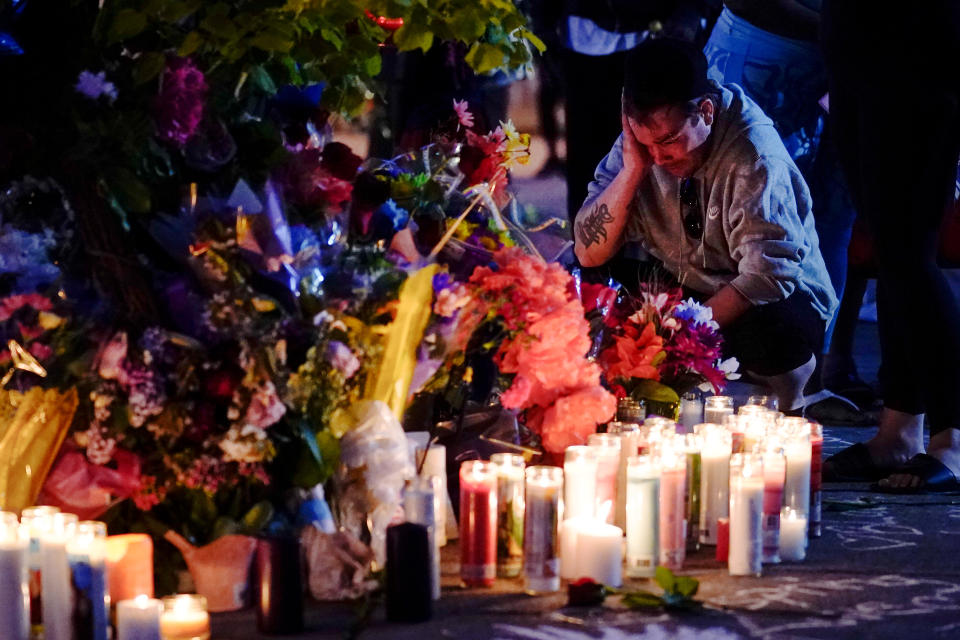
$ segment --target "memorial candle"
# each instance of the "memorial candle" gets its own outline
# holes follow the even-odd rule
[[[693,427],[703,421],[704,405],[702,400],[697,392],[687,392],[681,398],[679,413],[679,421],[684,433],[692,433]]]
[[[785,461],[782,449],[776,442],[772,442],[763,453],[764,488],[763,509],[763,563],[780,563],[779,551],[780,515],[782,504],[785,476]]]
[[[0,512],[0,628],[3,632],[3,636],[13,640],[28,640],[30,633],[28,570],[28,556],[29,536],[26,530],[22,528],[15,513]]]
[[[21,525],[27,532],[29,540],[28,555],[29,577],[30,615],[31,627],[34,635],[42,636],[42,598],[41,533],[50,527],[48,520],[55,514],[59,512],[59,508],[48,506],[37,506],[23,509],[21,515]]]
[[[626,516],[626,572],[629,577],[650,577],[654,575],[659,555],[659,492],[660,470],[649,455],[631,457],[628,461],[626,492],[627,505]]]
[[[729,432],[722,428],[705,429],[701,460],[701,508],[699,525],[701,544],[715,545],[717,541],[717,520],[722,517],[727,517],[729,508],[729,465],[731,453],[731,437]]]
[[[533,594],[553,592],[560,590],[559,510],[563,479],[563,471],[557,467],[547,466],[534,466],[526,469],[525,500],[526,512],[524,517],[523,558],[526,592]]]
[[[571,446],[566,449],[564,465],[564,519],[585,517],[593,519],[595,512],[595,506],[597,471],[597,462],[595,450],[586,446]]]
[[[163,607],[161,601],[142,595],[134,599],[126,600],[117,603],[116,612],[117,640],[161,640],[160,631],[160,619]]]
[[[734,414],[734,405],[733,398],[726,396],[708,396],[704,402],[704,422],[723,426],[726,416]]]
[[[807,540],[807,518],[801,513],[789,507],[784,507],[781,516],[781,532],[779,544],[779,551],[782,560],[786,562],[799,562],[804,560]]]
[[[575,580],[585,576],[580,571],[578,564],[577,549],[579,531],[595,522],[593,518],[579,517],[562,520],[560,527],[560,567],[561,577],[568,580]]]
[[[161,636],[163,640],[210,640],[210,621],[205,597],[195,594],[181,594],[162,598],[163,608],[160,621]]]
[[[701,460],[702,438],[696,433],[688,433],[685,438],[686,468],[686,490],[685,511],[687,523],[687,544],[688,550],[697,550],[699,546],[700,491],[701,487]]]
[[[406,484],[403,497],[405,517],[407,521],[426,527],[430,549],[429,568],[431,579],[431,596],[434,601],[441,597],[440,571],[440,547],[436,538],[436,531],[437,525],[435,508],[436,504],[435,496],[439,479],[435,476],[430,477],[418,476]]]
[[[660,458],[660,462],[659,517],[659,564],[673,570],[680,569],[685,559],[686,544],[685,529],[686,465],[686,457],[682,450],[676,450],[673,444],[664,448]]]
[[[521,455],[509,453],[498,453],[491,456],[490,461],[497,467],[497,502],[498,506],[497,529],[497,573],[499,577],[510,578],[518,576],[523,564],[524,500],[524,476],[525,462]]]
[[[108,536],[106,543],[108,582],[111,601],[116,602],[135,598],[140,595],[153,596],[153,542],[148,534],[125,534]]]
[[[493,585],[496,573],[497,485],[497,471],[495,465],[486,461],[472,460],[462,462],[459,473],[460,485],[460,518],[461,578],[466,585],[473,587]]]
[[[588,441],[588,447],[594,450],[597,461],[597,474],[595,504],[595,516],[608,524],[614,523],[618,489],[617,485],[620,460],[620,438],[616,435],[603,433],[589,434]]]
[[[810,422],[811,442],[811,473],[809,519],[809,537],[820,537],[822,526],[822,465],[823,427],[818,423]]]
[[[784,492],[784,505],[792,508],[806,517],[810,504],[811,464],[812,451],[811,446],[809,428],[805,422],[802,429],[790,429],[790,424],[784,419],[785,438],[784,451],[786,458],[786,474]]]
[[[623,531],[615,526],[596,521],[584,522],[577,530],[576,541],[577,572],[579,577],[586,577],[610,587],[620,587],[622,582],[623,544]]]
[[[725,418],[723,426],[730,435],[731,441],[731,453],[742,453],[745,449],[744,445],[745,441],[745,430],[747,422],[741,415],[730,415]]]
[[[618,489],[614,523],[621,528],[626,528],[626,488],[627,484],[626,475],[627,466],[629,458],[638,455],[641,441],[640,425],[634,423],[612,422],[607,425],[607,433],[620,438],[620,454],[617,481]]]
[[[760,575],[762,568],[763,545],[762,518],[764,494],[764,474],[761,456],[752,454],[734,454],[731,463],[730,490],[729,541],[728,567],[730,575]]]
[[[74,637],[92,640],[107,640],[109,627],[109,601],[107,589],[105,540],[107,531],[105,523],[96,521],[84,521],[77,524],[75,535],[67,542],[67,555],[70,566],[73,601],[73,617]]]
[[[56,513],[49,520],[49,528],[42,532],[40,545],[41,555],[42,602],[44,640],[72,640],[72,601],[70,568],[66,546],[69,539],[74,535],[78,520],[77,515],[65,513]]]
[[[448,536],[446,531],[448,502],[448,485],[446,461],[446,449],[444,445],[433,443],[426,449],[418,449],[416,460],[421,476],[438,478],[440,484],[435,486],[437,493],[435,498],[436,532],[437,545],[441,547],[446,545]]]

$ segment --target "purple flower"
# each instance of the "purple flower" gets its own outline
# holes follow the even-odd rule
[[[158,136],[181,147],[192,137],[203,118],[205,102],[208,87],[203,73],[189,58],[174,58],[169,59],[163,74],[161,88],[155,103],[155,113]]]
[[[356,373],[360,366],[360,362],[347,345],[339,341],[330,341],[327,346],[326,355],[332,366],[343,374],[346,379],[350,378]]]
[[[109,103],[113,103],[117,97],[117,90],[114,84],[106,80],[104,71],[95,74],[89,71],[85,70],[79,74],[75,88],[79,93],[92,100],[96,100],[103,96],[107,98]]]

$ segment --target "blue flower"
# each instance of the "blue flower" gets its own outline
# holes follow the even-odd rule
[[[406,227],[409,221],[410,216],[407,210],[399,206],[391,199],[387,199],[375,212],[375,217],[382,218],[389,221],[394,231],[399,231]]]
[[[117,90],[114,84],[106,80],[104,71],[95,74],[89,71],[85,70],[79,74],[75,88],[78,92],[92,100],[96,100],[103,96],[108,97],[108,102],[113,103],[117,97]]]

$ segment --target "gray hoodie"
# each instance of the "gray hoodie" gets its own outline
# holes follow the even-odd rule
[[[686,287],[710,296],[729,283],[756,306],[778,301],[799,290],[807,293],[823,320],[829,320],[838,303],[820,252],[808,187],[785,148],[771,121],[736,84],[716,85],[721,94],[705,162],[692,177],[696,181],[705,229],[701,239],[692,239],[684,232],[680,202],[680,179],[654,165],[634,196],[637,213],[627,224],[624,241],[641,243],[644,249],[660,261]],[[618,140],[598,166],[584,206],[591,204],[622,169],[622,138]]]

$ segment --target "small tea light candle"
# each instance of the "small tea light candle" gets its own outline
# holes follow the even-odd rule
[[[163,606],[160,600],[141,595],[136,598],[119,602],[116,608],[117,640],[161,640],[160,629],[160,622]]]
[[[779,552],[782,561],[789,562],[799,562],[805,560],[805,553],[807,537],[807,518],[799,511],[790,507],[784,507],[781,513],[780,526]]]
[[[181,594],[163,598],[163,611],[160,618],[160,627],[162,640],[208,640],[210,636],[210,621],[205,597],[195,594]]]

